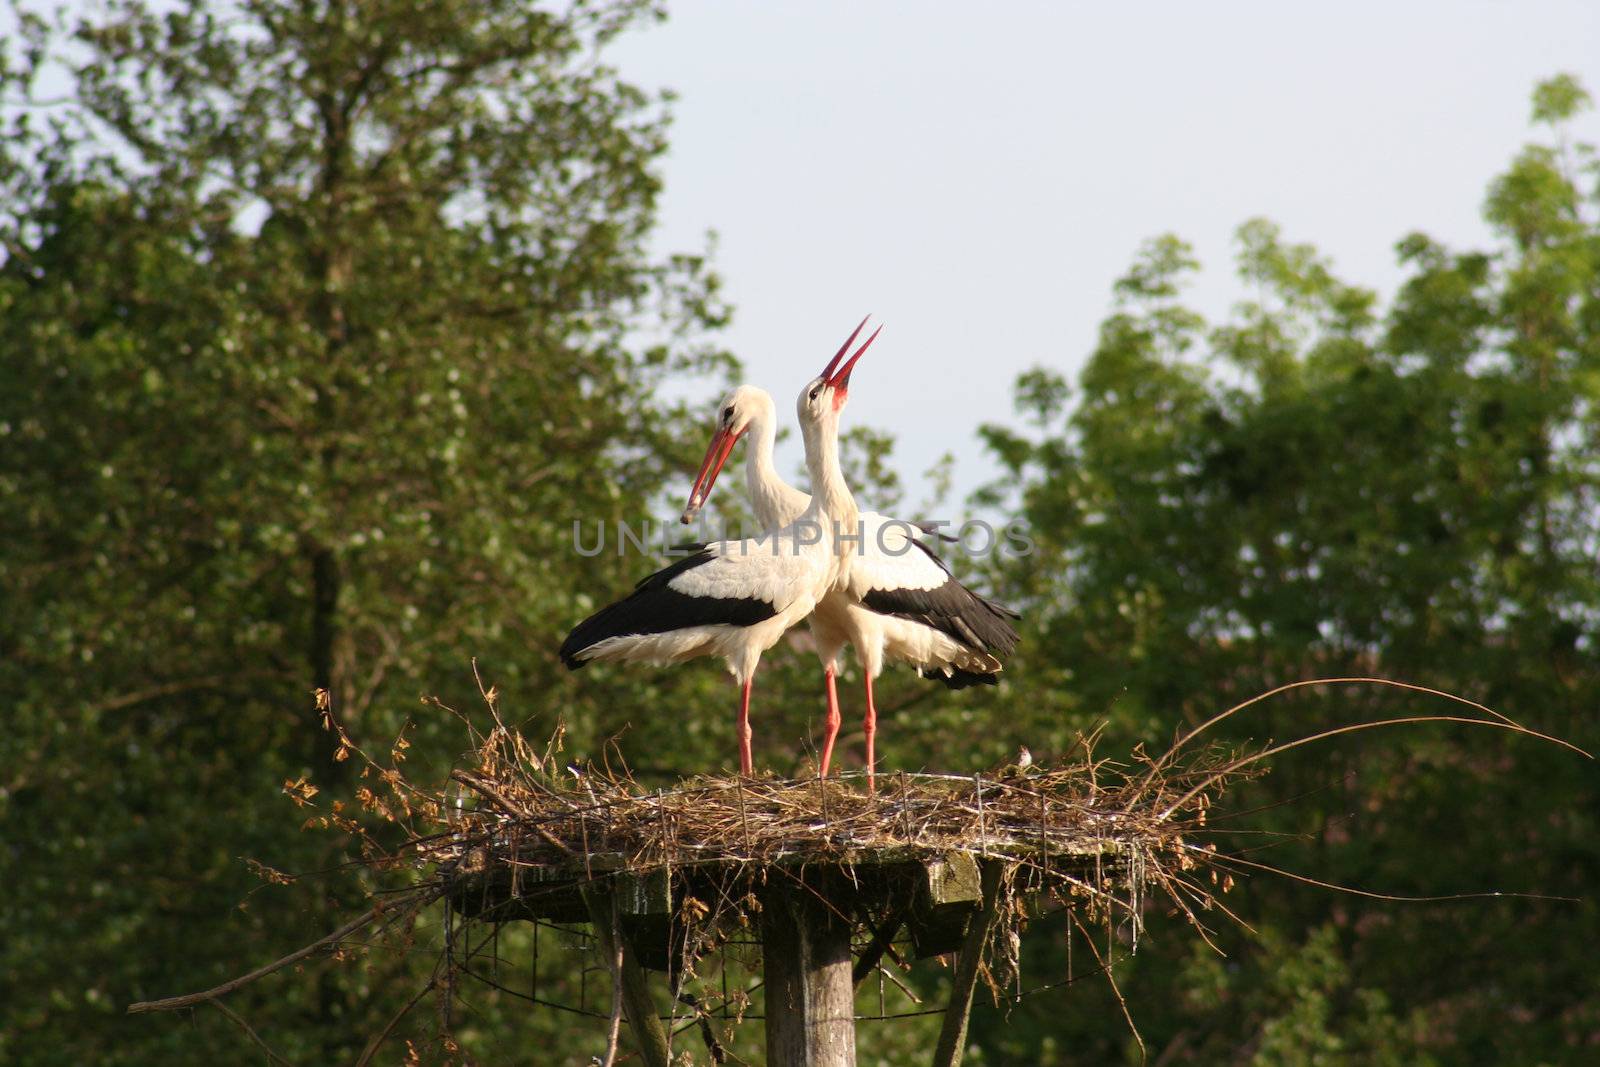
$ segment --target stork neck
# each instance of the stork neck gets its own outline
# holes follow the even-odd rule
[[[776,470],[774,459],[776,432],[776,420],[768,412],[761,412],[751,421],[746,454],[746,474],[747,486],[757,518],[765,528],[773,529],[792,521],[793,514],[784,517],[782,505],[785,491],[793,492]]]
[[[824,518],[845,532],[854,533],[858,522],[859,512],[842,471],[839,457],[837,415],[818,424],[806,424],[805,429],[805,449],[807,466],[812,485],[812,496],[809,510],[816,518]]]

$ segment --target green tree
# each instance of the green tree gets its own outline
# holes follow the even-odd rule
[[[1554,143],[1529,146],[1491,186],[1484,210],[1500,241],[1489,251],[1454,252],[1418,233],[1397,245],[1408,278],[1389,304],[1338,279],[1326,259],[1259,220],[1239,230],[1239,272],[1255,295],[1215,327],[1180,302],[1194,257],[1175,237],[1152,242],[1117,288],[1118,304],[1068,404],[1060,376],[1040,370],[1018,388],[1039,435],[990,427],[985,435],[1019,487],[1014,499],[1041,550],[1005,570],[1012,595],[1034,610],[1003,709],[1029,739],[1060,739],[1062,727],[1108,717],[1111,749],[1138,738],[1157,744],[1229,705],[1274,686],[1316,676],[1381,675],[1454,691],[1594,751],[1600,740],[1600,570],[1595,567],[1600,464],[1600,216],[1595,149],[1572,138],[1586,94],[1565,77],[1536,91],[1534,118],[1553,127]],[[1355,897],[1257,873],[1228,902],[1257,932],[1253,936],[1218,918],[1227,961],[1201,954],[1179,967],[1182,926],[1161,924],[1122,979],[1153,1055],[1168,1063],[1578,1063],[1589,1059],[1600,991],[1587,949],[1597,925],[1597,903],[1491,900],[1412,904]],[[1279,759],[1270,777],[1235,800],[1255,812],[1218,835],[1250,858],[1358,889],[1421,896],[1487,890],[1585,896],[1600,876],[1594,765],[1566,752],[1475,729],[1431,727],[1365,734]],[[1339,688],[1293,693],[1228,722],[1222,737],[1281,740],[1354,721],[1449,708],[1392,690]],[[1086,1062],[1116,1057],[1128,1045],[1114,1003],[1078,985],[1067,1008],[1023,1004],[1009,1029],[979,1025],[980,1037],[1024,1060],[1050,1038]],[[1287,838],[1228,837],[1246,824]]]
[[[298,871],[328,868],[343,858],[338,843],[303,834],[278,788],[301,774],[349,793],[355,784],[313,711],[312,688],[330,691],[333,711],[359,741],[382,752],[412,713],[428,742],[411,751],[440,772],[464,742],[458,724],[417,704],[434,691],[463,709],[475,698],[469,656],[541,730],[566,709],[580,744],[619,730],[641,706],[618,681],[607,702],[577,700],[554,655],[562,629],[639,562],[574,554],[572,522],[639,518],[665,480],[691,463],[688,411],[655,395],[665,375],[727,367],[703,339],[727,314],[699,257],[653,258],[647,249],[667,124],[663,104],[624,82],[597,55],[617,32],[656,13],[647,2],[583,2],[547,10],[508,0],[353,3],[343,0],[242,0],[225,8],[191,0],[177,4],[116,3],[94,15],[21,12],[0,67],[8,136],[0,150],[0,602],[0,684],[8,710],[0,750],[0,831],[12,900],[0,924],[0,1060],[45,1063],[197,1063],[240,1041],[223,1019],[124,1019],[128,1001],[205,987],[323,933],[359,902],[363,884],[348,876],[261,890],[243,857]],[[255,1002],[250,1017],[292,1060],[345,1062],[427,976],[422,953],[286,983]],[[563,1028],[518,1010],[499,1036]],[[64,103],[28,104],[64,80]]]

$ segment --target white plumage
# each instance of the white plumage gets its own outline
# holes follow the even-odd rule
[[[875,772],[876,711],[871,687],[886,657],[911,664],[920,672],[935,675],[954,688],[992,682],[1018,638],[1008,620],[1016,614],[971,593],[915,537],[915,525],[877,513],[863,513],[848,545],[850,569],[821,599],[809,621],[824,668],[828,699],[827,733],[819,770],[825,776],[840,723],[835,684],[840,654],[846,642],[855,647],[863,668],[866,697],[865,727],[869,788]],[[757,518],[767,529],[788,525],[811,506],[811,498],[782,479],[772,462],[777,418],[771,395],[755,386],[740,386],[719,405],[718,425],[683,516],[686,523],[703,504],[734,445],[747,432],[751,438],[746,457],[746,483]]]
[[[741,774],[752,773],[748,716],[752,680],[761,656],[790,627],[810,615],[821,599],[847,579],[853,560],[834,532],[855,529],[858,513],[839,466],[837,443],[838,419],[854,364],[877,337],[875,332],[841,368],[840,361],[861,330],[859,326],[823,371],[802,390],[797,405],[809,472],[819,492],[783,522],[770,524],[762,537],[697,545],[691,554],[642,580],[631,595],[608,606],[576,626],[559,650],[563,662],[573,670],[595,660],[671,664],[707,654],[724,658],[741,687],[738,729]]]

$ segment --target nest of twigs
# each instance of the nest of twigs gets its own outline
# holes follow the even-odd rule
[[[1186,869],[1187,832],[1204,822],[1207,808],[1229,777],[1213,775],[1224,761],[1208,752],[1179,771],[1146,778],[1088,760],[1055,767],[1006,768],[970,776],[926,773],[880,774],[877,792],[866,792],[864,776],[804,780],[697,776],[670,789],[646,788],[626,774],[584,772],[577,781],[550,780],[521,766],[455,771],[451,778],[463,788],[447,809],[452,830],[416,841],[417,859],[446,867],[565,868],[604,856],[608,871],[620,863],[635,873],[728,865],[851,864],[886,853],[906,860],[958,852],[1032,867],[1054,860],[1097,859],[1112,881],[1102,888],[1124,888],[1128,871],[1138,866],[1150,875],[1164,863]],[[1175,811],[1171,804],[1207,777],[1213,780]]]
[[[696,777],[667,790],[643,787],[627,774],[586,772],[577,782],[550,781],[519,766],[494,772],[458,770],[451,777],[474,802],[455,814],[456,833],[423,843],[417,852],[422,859],[446,864],[472,853],[478,862],[514,866],[563,866],[596,855],[616,856],[634,872],[731,864],[851,863],[884,852],[908,858],[958,852],[1030,865],[1054,857],[1178,857],[1185,849],[1184,833],[1221,781],[1191,799],[1181,813],[1165,810],[1185,790],[1216,769],[1211,761],[1148,784],[1136,776],[1108,775],[1106,765],[1085,761],[1060,766],[1003,769],[970,775],[903,773],[881,775],[876,793],[868,793],[863,775],[829,779]]]
[[[1198,922],[1197,911],[1211,906],[1214,887],[1189,874],[1208,860],[1210,847],[1190,840],[1225,785],[1255,770],[1239,767],[1238,752],[1209,748],[1122,763],[1096,758],[1092,738],[1084,738],[1072,757],[1047,765],[1014,765],[976,774],[880,773],[874,792],[860,774],[822,780],[721,776],[694,777],[669,788],[648,787],[615,762],[578,768],[554,758],[559,736],[540,754],[499,724],[479,743],[472,766],[452,772],[452,795],[433,797],[436,825],[410,842],[410,854],[433,870],[432,884],[468,918],[583,917],[583,887],[665,877],[678,931],[670,938],[675,965],[692,967],[695,955],[719,944],[730,925],[746,926],[759,908],[759,889],[774,878],[818,882],[830,872],[848,882],[840,906],[874,929],[892,916],[922,870],[966,856],[969,868],[1000,867],[1002,907],[1013,933],[1039,906],[1068,905],[1076,920],[1127,925],[1137,941],[1144,898],[1153,891]]]

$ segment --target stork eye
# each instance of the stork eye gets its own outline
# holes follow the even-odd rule
[[[809,399],[813,400],[817,397],[821,387],[817,386],[812,389],[809,394]]]
[[[724,421],[731,421],[734,413],[734,408],[730,406],[723,411],[722,415]]]

